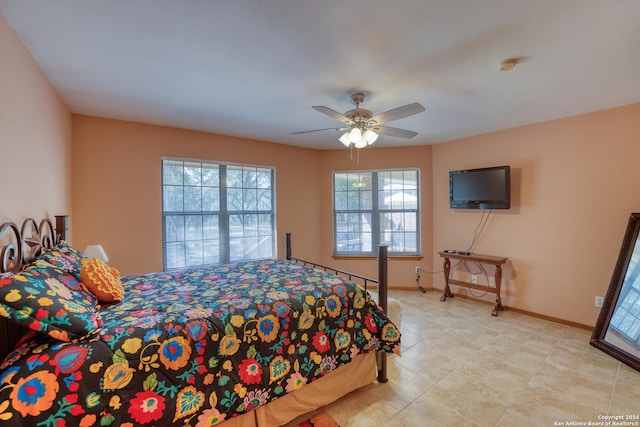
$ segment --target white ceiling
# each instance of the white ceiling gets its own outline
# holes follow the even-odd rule
[[[640,0],[196,0],[184,1],[162,0],[0,0],[0,8],[73,114],[75,113],[171,126],[322,149],[341,148],[336,130],[292,136],[290,132],[341,126],[339,122],[310,108],[321,104],[343,113],[352,108],[350,93],[363,90],[367,95],[363,107],[378,113],[416,101],[423,105],[427,111],[388,125],[418,132],[411,140],[381,136],[375,146],[393,146],[431,144],[640,101]],[[520,65],[508,72],[497,71],[498,62],[509,57],[521,57]]]

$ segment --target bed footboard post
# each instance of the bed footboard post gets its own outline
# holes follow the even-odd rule
[[[378,283],[379,301],[380,305],[386,313],[387,310],[388,290],[388,245],[380,245],[378,249]]]
[[[387,313],[388,287],[388,245],[379,245],[378,250],[378,285],[379,303],[383,310]],[[387,354],[384,352],[380,352],[377,381],[381,383],[385,383],[388,381],[387,372]]]
[[[289,232],[285,234],[285,255],[287,260],[291,260],[292,256],[291,255],[291,233]]]

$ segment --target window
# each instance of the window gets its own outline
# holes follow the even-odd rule
[[[636,251],[634,250],[629,263],[626,274],[617,303],[610,322],[610,327],[622,337],[637,348],[640,346],[640,260]]]
[[[172,159],[162,159],[163,203],[163,247],[164,269],[168,270],[196,266],[227,263],[242,260],[273,257],[275,252],[274,168]]]
[[[377,253],[377,245],[382,244],[389,245],[389,254],[414,255],[419,254],[419,174],[417,169],[395,170],[334,172],[334,228],[335,232],[334,247],[335,254],[348,255],[372,255]]]

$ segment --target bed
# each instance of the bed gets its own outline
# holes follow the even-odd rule
[[[202,269],[191,269],[118,278],[121,287],[89,287],[98,273],[118,275],[107,266],[88,277],[86,265],[93,263],[66,242],[66,217],[56,217],[56,228],[49,220],[24,222],[21,229],[11,222],[0,226],[1,263],[0,286],[0,355],[7,354],[0,368],[0,420],[7,426],[109,425],[120,426],[150,425],[239,426],[278,426],[375,380],[386,382],[386,353],[400,353],[400,331],[382,309],[387,306],[386,271],[386,247],[380,247],[378,287],[380,306],[353,280],[377,281],[337,270],[327,271],[291,256],[291,236],[287,235],[286,258],[250,261]]]

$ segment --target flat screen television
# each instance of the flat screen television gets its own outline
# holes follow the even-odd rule
[[[510,166],[498,166],[492,167],[473,169],[449,171],[450,208],[458,209],[510,209],[511,204],[510,183]]]

